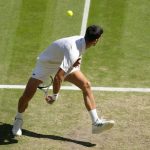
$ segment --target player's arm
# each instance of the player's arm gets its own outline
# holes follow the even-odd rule
[[[53,94],[58,94],[60,90],[61,85],[65,77],[65,73],[66,74],[64,70],[60,68],[59,69],[56,74],[54,78],[53,85]],[[81,62],[81,58],[76,59],[78,60],[73,64],[73,67],[75,67],[79,66]]]
[[[59,68],[59,69],[56,74],[53,81],[53,95],[49,96],[46,97],[46,101],[50,104],[51,104],[56,100],[58,99],[60,88],[63,81],[65,77],[66,73],[63,69]],[[74,63],[72,67],[70,67],[70,68],[79,66],[80,64],[81,57],[80,59],[79,57],[75,63]]]
[[[53,102],[57,100],[59,95],[60,88],[63,80],[64,80],[64,77],[65,73],[63,69],[59,68],[59,69],[56,74],[53,81],[53,94],[46,97],[45,100],[48,102],[46,103],[53,104]]]
[[[62,82],[64,79],[65,73],[63,69],[59,68],[59,69],[56,74],[54,78],[53,85],[53,94],[58,94],[59,93]]]
[[[53,94],[58,94],[60,90],[61,85],[65,77],[65,73],[66,74],[64,70],[60,68],[59,69],[56,74],[54,78],[53,85]],[[76,59],[78,60],[73,64],[73,67],[76,67],[80,65],[80,62],[81,58]]]
[[[81,63],[81,58],[79,57],[73,65],[73,67],[79,67]]]

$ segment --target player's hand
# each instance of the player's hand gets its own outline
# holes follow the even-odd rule
[[[52,98],[53,97],[49,95],[45,97],[46,102],[49,104],[53,104],[55,100]]]
[[[73,64],[73,67],[76,67],[80,65],[81,63],[81,58],[76,59],[78,60]]]

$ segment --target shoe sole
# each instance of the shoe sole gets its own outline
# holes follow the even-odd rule
[[[96,128],[92,130],[92,134],[98,134],[110,129],[114,126],[115,122],[113,121],[109,121],[109,122],[102,125],[103,126],[95,127]]]

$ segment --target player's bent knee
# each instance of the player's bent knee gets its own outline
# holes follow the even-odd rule
[[[91,83],[88,81],[86,81],[83,85],[83,86],[82,90],[85,91],[92,89],[91,88]]]

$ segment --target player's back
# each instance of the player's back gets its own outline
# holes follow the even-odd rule
[[[71,36],[73,37],[68,37],[60,39],[55,41],[47,48],[40,54],[39,59],[39,60],[44,61],[57,62],[55,63],[60,62],[63,60],[63,59],[65,51],[69,50],[73,48],[73,49],[77,49],[77,41],[81,39],[82,38],[84,37],[81,36]]]

